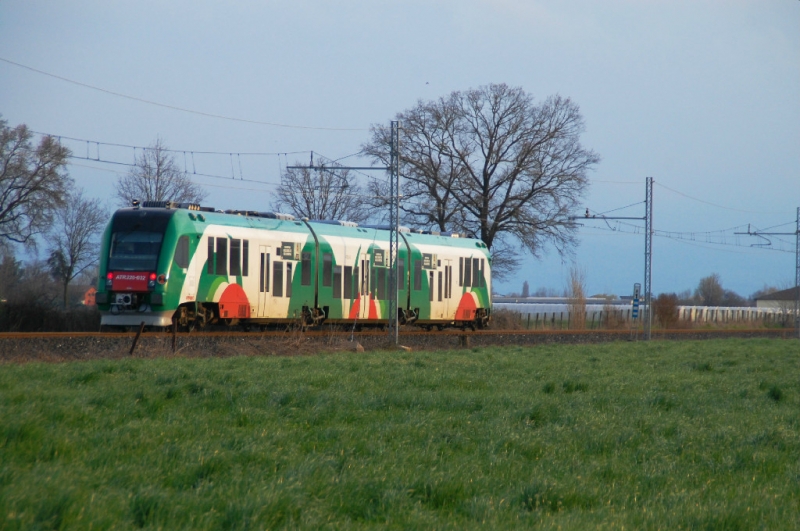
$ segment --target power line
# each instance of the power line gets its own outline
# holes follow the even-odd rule
[[[739,238],[735,235],[733,231],[746,227],[746,225],[713,231],[697,232],[686,232],[657,230],[653,230],[653,235],[659,237],[676,241],[687,242],[694,244],[702,244],[733,247],[739,247],[788,253],[795,253],[793,249],[787,249],[782,246],[780,248],[772,246],[755,246],[741,243]],[[631,234],[641,234],[645,231],[644,227],[621,221],[615,221],[615,227],[594,227],[601,230]]]
[[[159,107],[201,116],[237,122],[276,127],[310,130],[333,131],[369,131],[365,128],[341,128],[295,125],[247,119],[210,113],[162,103],[117,92],[85,83],[47,72],[4,58],[0,57],[0,61],[46,76],[79,86],[111,95]]]
[[[244,182],[249,182],[261,184],[269,186],[277,186],[277,183],[272,183],[265,181],[217,175],[198,172],[188,173],[187,171],[187,175],[194,175],[211,178],[222,179],[229,181]],[[127,167],[136,167],[136,164],[88,157],[84,157],[75,155],[70,155],[70,159],[82,160]]]
[[[667,190],[691,200],[704,204],[718,208],[737,212],[761,214],[774,214],[776,211],[757,211],[728,207],[707,201],[697,198],[679,191],[666,186],[660,183],[654,183],[657,185]]]
[[[271,156],[290,155],[309,153],[310,150],[285,152],[250,152],[208,151],[186,150],[163,148],[160,151],[174,153],[190,153],[200,155],[231,155],[262,156]],[[48,136],[56,138],[60,140],[67,140],[101,146],[116,147],[131,149],[149,150],[153,147],[99,141],[41,132],[30,130],[31,133],[42,136]]]

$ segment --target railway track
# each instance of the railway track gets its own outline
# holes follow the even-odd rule
[[[510,338],[553,337],[566,338],[571,337],[576,339],[589,338],[629,339],[642,340],[644,334],[640,331],[634,336],[630,330],[485,330],[467,331],[453,329],[440,331],[412,330],[401,330],[399,334],[401,342],[403,338],[426,337],[457,337],[490,338],[495,337]],[[388,339],[388,332],[377,330],[364,331],[332,330],[312,330],[298,331],[273,330],[269,331],[204,331],[178,332],[176,336],[183,339],[200,338],[218,338],[222,339],[239,338],[313,338],[363,338]],[[793,329],[788,328],[758,329],[683,329],[653,330],[652,339],[667,339],[721,337],[770,337],[787,339],[794,335]],[[8,332],[0,333],[0,341],[12,339],[17,340],[38,340],[78,338],[134,338],[138,332]],[[171,338],[173,333],[162,331],[145,331],[140,337]]]

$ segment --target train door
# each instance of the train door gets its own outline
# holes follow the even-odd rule
[[[442,306],[444,316],[449,319],[455,310],[455,305],[451,302],[452,292],[452,259],[443,259],[443,271],[439,273],[443,278],[442,293],[443,297]]]
[[[269,304],[268,300],[270,291],[270,278],[271,264],[270,247],[262,245],[259,248],[259,282],[258,305],[258,317],[266,317],[268,313]]]
[[[371,268],[368,254],[365,253],[361,255],[360,266],[360,302],[358,319],[367,319],[369,316],[369,309],[372,303],[370,295],[370,272]]]
[[[186,280],[185,301],[196,301],[197,286],[198,282],[196,273],[197,259],[189,260],[189,236],[180,236],[178,243],[178,247],[175,254],[176,261],[181,261],[178,266],[185,267]],[[199,253],[199,249],[195,253],[196,257]]]

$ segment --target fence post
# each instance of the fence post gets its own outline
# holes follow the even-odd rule
[[[133,355],[134,350],[141,335],[145,327],[145,323],[146,322],[142,321],[140,327],[135,336],[131,347],[129,353],[129,355]]]

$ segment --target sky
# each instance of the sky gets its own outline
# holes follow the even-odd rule
[[[694,290],[700,279],[716,272],[725,288],[746,296],[765,286],[794,286],[796,218],[800,200],[800,0],[407,0],[403,2],[288,0],[225,3],[181,0],[132,2],[0,0],[0,114],[12,126],[24,123],[33,131],[59,136],[74,153],[68,171],[76,184],[114,209],[113,188],[140,148],[160,139],[177,152],[176,159],[208,193],[205,204],[221,209],[267,210],[285,165],[309,161],[309,152],[357,166],[369,162],[356,156],[374,124],[385,124],[418,102],[495,82],[521,87],[538,101],[557,93],[578,103],[587,126],[581,142],[603,158],[589,175],[590,184],[579,209],[610,216],[644,217],[645,178],[654,178],[652,278],[653,294]],[[520,268],[494,287],[500,293],[520,292],[525,280],[532,289],[564,290],[571,267],[584,271],[588,293],[630,294],[635,282],[643,283],[645,239],[640,221],[586,221],[577,233],[580,243],[568,257],[547,248],[540,259],[526,255]],[[765,239],[734,233],[747,231],[790,232]]]

